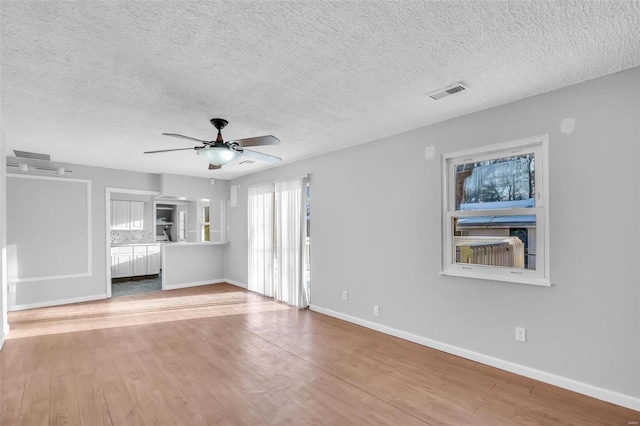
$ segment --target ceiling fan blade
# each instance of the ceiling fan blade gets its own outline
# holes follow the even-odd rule
[[[266,136],[253,137],[251,138],[239,139],[231,141],[227,141],[227,143],[231,143],[236,142],[242,147],[260,146],[271,145],[275,145],[280,144],[280,140],[272,135],[264,135]]]
[[[143,153],[145,154],[159,153],[166,152],[176,151],[189,150],[196,150],[200,148],[198,147],[194,147],[190,148],[185,148],[171,149],[161,150],[149,151]]]
[[[208,169],[210,170],[214,170],[222,168],[220,167],[222,166],[211,164],[210,163]]]
[[[263,161],[270,163],[277,163],[281,161],[282,161],[282,159],[278,157],[246,149],[244,149],[243,152],[243,156]]]
[[[206,144],[209,144],[210,142],[211,141],[207,141],[198,139],[191,137],[178,134],[168,133],[162,133],[162,135],[174,137],[191,140],[199,142]]]

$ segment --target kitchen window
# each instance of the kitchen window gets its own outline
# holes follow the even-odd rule
[[[200,205],[200,212],[201,222],[200,226],[201,230],[201,241],[211,241],[210,232],[210,205]]]
[[[463,151],[443,156],[443,259],[442,274],[449,275],[549,286],[548,211],[547,135],[495,145],[478,149]]]
[[[179,209],[178,214],[178,240],[181,241],[186,241],[187,239],[187,212],[185,207]]]

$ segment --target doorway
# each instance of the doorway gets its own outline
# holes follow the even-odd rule
[[[154,225],[154,211],[153,204],[155,197],[159,195],[159,191],[154,191],[107,187],[105,191],[105,248],[106,256],[105,291],[107,298],[162,290],[161,249],[155,240]]]

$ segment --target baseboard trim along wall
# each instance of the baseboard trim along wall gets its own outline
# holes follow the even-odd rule
[[[232,280],[228,279],[224,279],[223,281],[229,284],[231,284],[235,286],[240,287],[244,289],[248,289],[248,288],[247,284],[242,283]]]
[[[8,324],[6,324],[3,328],[2,333],[0,336],[0,351],[2,348],[4,343],[7,336],[9,332],[9,328],[10,328]]]
[[[64,299],[55,300],[35,303],[22,305],[13,305],[9,306],[8,311],[15,311],[38,308],[48,307],[76,303],[106,299],[107,297],[106,293],[102,294],[83,297]]]
[[[619,393],[553,374],[469,350],[382,325],[318,306],[310,305],[309,309],[316,312],[349,322],[412,342],[497,368],[559,387],[632,409],[640,411],[640,399],[632,396]]]

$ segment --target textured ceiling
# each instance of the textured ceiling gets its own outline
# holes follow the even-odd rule
[[[231,124],[222,132],[226,140],[269,134],[279,137],[283,144],[255,149],[281,157],[287,163],[398,133],[640,65],[640,3],[636,1],[410,1],[224,1],[1,1],[1,123],[8,148],[50,154],[55,161],[158,173],[171,173],[228,179],[274,166],[263,163],[228,165],[217,171],[208,171],[206,162],[192,151],[143,155],[146,150],[191,147],[190,141],[161,136],[162,132],[180,133],[202,139],[214,139],[210,117],[225,117]],[[457,81],[465,82],[471,90],[433,102],[426,94]]]

